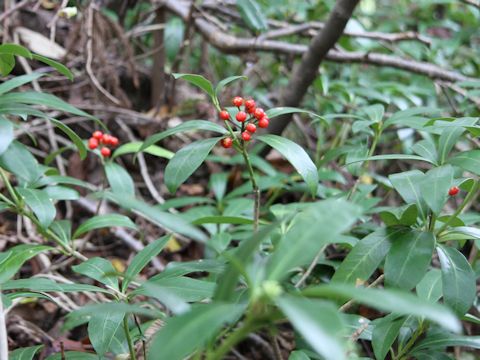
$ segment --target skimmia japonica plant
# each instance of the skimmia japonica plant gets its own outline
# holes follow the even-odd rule
[[[151,359],[222,359],[254,334],[262,334],[274,346],[281,331],[295,332],[295,346],[288,359],[350,359],[354,358],[397,359],[448,359],[453,347],[480,348],[480,337],[465,335],[472,324],[479,324],[476,291],[477,248],[480,235],[478,214],[467,211],[477,197],[480,151],[469,146],[469,139],[480,134],[478,118],[441,118],[435,108],[413,108],[386,115],[384,105],[367,106],[351,116],[340,114],[320,116],[295,108],[273,108],[264,110],[249,96],[238,96],[223,105],[219,98],[226,85],[243,77],[230,77],[215,86],[201,75],[177,74],[173,77],[185,80],[206,92],[217,110],[218,120],[191,120],[147,138],[144,142],[121,142],[96,118],[51,95],[17,89],[48,74],[33,73],[12,78],[0,84],[0,212],[32,224],[40,236],[37,243],[10,244],[0,255],[0,278],[2,313],[7,315],[23,301],[51,301],[60,306],[67,336],[73,328],[84,328],[92,346],[84,351],[66,349],[45,353],[45,344],[10,351],[11,359],[33,359],[36,353],[50,359],[146,358]],[[130,173],[117,160],[122,156],[138,157],[141,152],[168,160],[163,179],[172,195],[206,160],[228,165],[242,165],[243,184],[229,190],[226,173],[212,173],[209,184],[213,197],[178,197],[153,205],[140,198]],[[323,153],[317,152],[314,161],[300,145],[284,137],[268,134],[268,126],[278,115],[297,112],[308,115],[317,129],[328,129],[336,121],[353,119],[352,134],[370,144],[368,150],[354,142],[337,141]],[[124,270],[104,257],[87,257],[81,252],[89,234],[104,228],[126,228],[141,234],[143,229],[131,220],[139,216],[162,229],[163,236],[147,244],[131,258]],[[77,151],[82,159],[96,155],[104,170],[107,187],[100,187],[63,174],[52,165],[55,158],[67,151]],[[35,143],[21,136],[24,122],[34,118],[41,119],[67,136],[66,146],[46,157],[42,164],[30,149]],[[147,279],[140,274],[171,243],[180,239],[198,242],[205,250],[204,260],[170,263]],[[118,212],[96,214],[83,222],[64,216],[62,203],[80,199],[79,186],[98,203],[106,202]],[[376,155],[377,146],[388,131],[407,128],[421,135],[411,147],[412,153]],[[41,60],[70,78],[71,74],[64,66],[37,56],[20,47],[8,44],[0,46],[0,63],[4,77],[12,70],[16,55]],[[57,262],[69,259],[73,262],[68,272],[54,276],[46,269],[30,276],[21,268],[41,252]],[[51,117],[48,108],[90,119],[95,130],[85,140],[61,121]],[[408,161],[423,168],[371,178],[368,166],[373,162]],[[259,144],[270,146],[290,162],[296,172],[285,174],[258,155]],[[196,131],[203,137],[173,153],[157,145],[171,135]],[[385,207],[373,191],[387,188],[402,205]],[[76,305],[69,296],[73,293],[85,293],[88,303]],[[284,193],[290,193],[298,200],[284,205],[276,200]],[[351,186],[346,186],[346,172],[360,179]],[[0,327],[5,330],[5,316],[1,316]],[[342,256],[329,257],[333,248]],[[454,145],[462,141],[461,152]],[[329,168],[331,161],[341,165]]]

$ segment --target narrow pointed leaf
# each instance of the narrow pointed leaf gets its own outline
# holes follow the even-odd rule
[[[129,217],[123,215],[117,214],[107,214],[103,215],[98,215],[91,218],[81,224],[74,233],[73,238],[77,238],[82,235],[88,232],[93,230],[102,228],[123,227],[129,228],[134,230],[138,230],[137,226],[133,222]]]
[[[51,200],[46,192],[42,190],[23,188],[16,188],[17,191],[23,199],[33,212],[44,229],[48,228],[55,218],[56,214],[56,209]]]

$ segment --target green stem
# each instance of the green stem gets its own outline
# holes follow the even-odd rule
[[[125,315],[123,322],[124,330],[126,338],[128,345],[130,356],[130,360],[136,360],[136,355],[135,350],[132,339],[130,333],[128,321],[128,315]]]
[[[422,334],[424,330],[423,321],[421,321],[418,328],[417,329],[407,343],[402,349],[400,349],[395,359],[402,360],[408,352],[413,347],[415,343]]]
[[[219,360],[224,359],[225,355],[229,353],[229,352],[233,347],[244,339],[249,334],[255,330],[257,326],[251,319],[247,319],[244,324],[231,333],[214,353],[208,356],[207,355],[207,360]]]
[[[437,236],[446,230],[446,229],[455,218],[461,213],[468,203],[470,203],[475,197],[476,196],[480,186],[480,184],[478,180],[476,180],[474,184],[470,190],[462,203],[457,209],[437,232]]]
[[[19,199],[10,182],[7,175],[3,169],[1,167],[0,169],[0,176],[8,191],[14,203],[19,204]]]
[[[249,174],[252,185],[253,192],[254,196],[254,232],[258,231],[258,226],[260,214],[260,191],[256,182],[256,181],[252,165],[247,151],[243,145],[242,150],[242,154],[244,158]]]

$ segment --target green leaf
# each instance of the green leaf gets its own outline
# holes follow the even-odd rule
[[[178,133],[191,131],[198,130],[203,130],[212,131],[221,134],[226,134],[228,131],[223,127],[217,124],[210,121],[200,120],[191,120],[177,126],[162,132],[154,134],[145,140],[142,145],[138,151],[146,151],[147,148],[167,137]]]
[[[171,238],[171,236],[167,235],[160,238],[151,243],[143,249],[133,258],[124,275],[124,280],[122,284],[122,291],[126,291],[124,290],[127,289],[128,285],[143,269],[149,262],[161,252]]]
[[[86,276],[91,278],[116,290],[119,290],[118,284],[118,280],[116,276],[116,271],[110,261],[99,257],[94,257],[78,265],[72,266],[72,268],[75,272]]]
[[[335,240],[340,234],[354,224],[361,213],[359,208],[355,205],[339,199],[331,199],[312,204],[295,216],[289,230],[282,239],[271,256],[267,264],[267,269],[268,279],[273,280],[280,280],[287,276],[289,271],[298,266],[308,265],[314,258],[324,245]]]
[[[16,44],[11,43],[8,43],[0,45],[0,54],[6,54],[20,56],[30,59],[32,58],[32,55],[30,51],[24,47]]]
[[[378,214],[384,223],[388,226],[403,225],[407,226],[411,226],[415,224],[417,220],[418,213],[418,209],[415,203],[399,207],[392,207],[384,208],[386,207],[377,208],[379,212]]]
[[[11,79],[0,84],[0,95],[2,95],[10,91],[11,90],[33,81],[45,75],[44,73],[32,72],[32,73],[15,77]]]
[[[303,291],[303,295],[314,297],[327,297],[334,298],[351,299],[359,303],[364,304],[383,311],[396,313],[400,315],[411,315],[425,318],[442,326],[454,332],[461,332],[461,324],[455,315],[445,306],[424,300],[414,295],[404,291],[396,290],[385,290],[366,288],[358,288],[350,285],[336,284],[326,285],[308,288]]]
[[[339,341],[339,336],[343,329],[343,325],[337,309],[330,303],[323,301],[308,299],[286,295],[276,300],[278,306],[287,317],[297,331],[302,335],[312,348],[326,360],[339,360],[346,359],[344,346]]]
[[[155,145],[151,145],[145,149],[141,150],[143,143],[141,142],[130,142],[120,146],[120,147],[115,150],[112,156],[112,159],[127,154],[138,153],[136,152],[142,151],[151,155],[163,158],[170,159],[173,157],[174,153],[161,147]]]
[[[176,79],[182,79],[187,81],[193,85],[203,90],[204,91],[213,99],[215,98],[215,91],[214,91],[212,83],[204,77],[200,75],[195,74],[191,74],[173,73],[172,76]]]
[[[134,222],[128,217],[123,215],[117,214],[106,214],[104,215],[98,215],[91,218],[81,224],[74,233],[73,238],[77,238],[82,235],[92,230],[101,228],[124,227],[129,228],[134,230],[138,230],[138,228]]]
[[[155,207],[147,204],[146,203],[136,199],[120,195],[122,194],[105,193],[105,197],[109,200],[114,202],[124,208],[134,212],[156,224],[170,231],[175,232],[201,242],[205,242],[207,238],[204,233],[179,216],[162,211]]]
[[[210,179],[209,186],[211,190],[214,194],[217,201],[217,202],[221,202],[221,201],[224,197],[226,192],[229,174],[224,172],[218,172],[220,173],[215,173],[210,176]]]
[[[17,187],[16,190],[20,195],[33,212],[44,229],[47,229],[55,218],[56,214],[56,209],[48,195],[45,191],[41,190],[22,188]]]
[[[19,348],[15,350],[10,352],[8,358],[11,360],[32,360],[35,355],[44,345],[38,345],[36,346],[27,347],[23,348]]]
[[[291,352],[289,356],[288,360],[310,360],[310,358],[305,352],[297,350]]]
[[[51,200],[55,201],[60,200],[75,200],[79,198],[80,197],[79,193],[75,190],[67,187],[61,186],[50,186],[43,189],[43,190]]]
[[[403,234],[395,239],[385,261],[385,278],[387,286],[392,286],[402,288],[409,290],[416,286],[424,276],[430,264],[435,244],[435,237],[432,232],[414,231],[410,231]]]
[[[420,189],[420,184],[425,178],[425,174],[418,170],[412,170],[396,174],[390,175],[389,178],[393,186],[407,204],[413,203],[417,204],[421,218],[426,221],[426,204],[422,196]]]
[[[231,216],[206,216],[208,217],[203,217],[199,218],[192,222],[192,224],[196,225],[211,224],[233,224],[237,225],[246,224],[253,224],[253,220],[248,218],[243,217]]]
[[[10,73],[13,69],[15,65],[15,58],[13,55],[9,54],[0,54],[0,73],[2,76],[6,76],[10,74]]]
[[[143,283],[140,287],[133,291],[133,294],[138,295],[149,295],[149,285],[156,285],[159,290],[163,290],[170,294],[171,294],[183,301],[188,302],[199,302],[211,298],[217,285],[213,282],[201,280],[181,276],[181,277],[155,278]]]
[[[269,134],[267,135],[262,135],[257,137],[257,139],[267,144],[282,154],[295,168],[306,182],[311,192],[312,196],[316,195],[318,184],[318,169],[303,148],[290,140],[276,135]]]
[[[218,98],[218,94],[229,84],[233,82],[242,79],[242,80],[246,80],[249,79],[245,76],[230,76],[220,81],[217,85],[215,89],[215,94]]]
[[[453,183],[454,169],[449,165],[434,168],[426,173],[424,179],[420,184],[420,190],[423,198],[433,213],[437,215],[440,213],[448,199],[448,192]]]
[[[366,157],[358,159],[354,159],[350,161],[347,162],[346,165],[352,164],[365,161],[391,160],[416,160],[423,161],[431,163],[434,163],[429,159],[419,156],[414,155],[398,154],[387,154],[385,155],[377,155],[369,157]]]
[[[49,58],[36,54],[32,54],[33,60],[34,59],[44,63],[50,66],[56,70],[63,75],[65,75],[69,80],[73,81],[74,77],[73,73],[65,66],[62,64]]]
[[[10,290],[27,289],[31,291],[48,292],[60,292],[64,293],[73,292],[97,292],[109,294],[110,292],[102,288],[92,285],[72,283],[73,284],[58,283],[52,280],[45,278],[35,277],[26,279],[10,280],[2,284],[2,290]]]
[[[439,164],[444,164],[446,160],[448,155],[460,137],[466,130],[462,127],[448,127],[443,130],[439,139],[438,154],[439,158],[438,159]]]
[[[165,170],[164,179],[165,177],[165,184],[171,193],[175,193],[179,186],[201,165],[210,152],[220,139],[221,138],[210,138],[193,142],[188,145],[177,152],[169,162]]]
[[[424,339],[419,342],[411,351],[412,354],[420,350],[427,349],[434,349],[450,347],[462,347],[474,349],[480,349],[480,336],[469,336],[457,335],[444,332],[435,332],[437,333],[430,334]]]
[[[126,196],[133,197],[135,193],[135,186],[133,180],[128,172],[121,166],[113,162],[107,162],[105,165],[105,171],[107,179],[113,193],[117,193]]]
[[[293,107],[278,107],[274,108],[271,108],[265,111],[268,118],[272,119],[272,118],[287,114],[296,113],[300,113],[307,114],[315,118],[320,119],[322,118],[318,115],[310,111],[304,109]]]
[[[439,300],[442,296],[442,275],[440,269],[432,269],[426,273],[422,280],[417,284],[416,289],[417,294],[420,298],[431,301],[435,302]]]
[[[22,245],[18,245],[10,249],[6,252],[0,254],[0,285],[12,278],[20,269],[25,262],[30,259],[42,252],[52,249],[52,248],[48,246],[38,245],[29,245],[26,244]]]
[[[41,174],[37,161],[24,145],[17,141],[13,141],[6,150],[0,156],[0,167],[12,173],[21,179],[29,183],[35,181]]]
[[[362,281],[368,280],[373,273],[384,259],[391,247],[392,241],[402,235],[407,230],[400,228],[381,228],[360,240],[353,248],[340,265],[332,278],[332,282],[355,283],[358,279]]]
[[[133,295],[139,294],[155,298],[174,314],[177,315],[184,313],[190,310],[191,306],[184,300],[178,296],[169,289],[163,286],[158,284],[151,279],[145,282],[140,285],[142,286],[130,293]]]
[[[400,329],[405,322],[406,318],[403,317],[399,318],[396,314],[392,314],[379,319],[376,319],[373,323],[374,326],[372,336],[372,344],[375,356],[377,360],[384,360],[399,333]]]
[[[463,152],[462,152],[449,159],[448,163],[455,165],[465,170],[477,175],[480,175],[480,150],[472,150]]]
[[[366,114],[370,119],[372,121],[376,123],[379,123],[383,118],[385,111],[385,109],[383,105],[379,104],[376,104],[372,105],[362,109],[362,112]]]
[[[412,151],[416,153],[418,155],[424,158],[429,160],[432,164],[437,165],[438,155],[435,143],[433,140],[429,139],[425,139],[415,143],[412,147]]]
[[[13,124],[8,120],[4,117],[0,115],[0,155],[4,153],[10,145],[14,139],[14,137]]]
[[[157,333],[153,339],[149,351],[149,358],[160,360],[164,360],[183,359],[196,350],[201,348],[219,332],[224,324],[229,324],[238,319],[242,313],[244,306],[235,304],[212,303],[210,304],[204,304],[195,306],[192,310],[184,314],[168,319],[165,324]]]
[[[85,188],[92,191],[96,190],[96,187],[89,183],[72,177],[66,176],[61,176],[53,175],[51,176],[45,176],[41,178],[33,184],[36,187],[46,186],[54,184],[64,184],[77,186]]]
[[[182,43],[184,40],[184,23],[181,18],[174,16],[169,18],[165,25],[164,36],[164,41],[163,45],[166,51],[167,58],[169,62],[174,63]]]
[[[125,315],[123,312],[113,310],[109,311],[94,313],[88,324],[88,333],[90,341],[98,355],[103,357],[103,355],[109,351],[111,344],[116,333],[122,322]]]
[[[437,251],[441,266],[442,276],[443,296],[444,302],[454,310],[458,315],[463,315],[471,308],[476,296],[476,278],[475,274],[467,260],[459,251],[451,247],[438,246]]]
[[[75,145],[79,152],[80,157],[83,161],[86,158],[87,154],[87,150],[85,145],[82,139],[69,127],[60,121],[50,118],[49,121],[50,121],[63,132],[64,132]]]
[[[268,29],[268,25],[263,12],[256,0],[237,0],[236,2],[237,8],[242,18],[250,29],[256,32],[259,32]]]
[[[64,356],[60,353],[54,354],[55,355],[51,355],[45,360],[94,360],[98,360],[98,355],[90,353],[73,351],[66,351],[64,357],[65,358],[61,358]]]

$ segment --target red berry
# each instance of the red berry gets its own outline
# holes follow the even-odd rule
[[[261,120],[262,118],[266,116],[266,115],[263,109],[261,108],[256,108],[254,114],[254,115],[257,120]]]
[[[240,122],[244,122],[246,120],[247,116],[247,114],[243,111],[239,111],[236,115],[236,120]]]
[[[222,110],[220,113],[220,117],[221,119],[226,121],[230,119],[230,115],[227,110]]]
[[[119,142],[119,139],[116,137],[112,136],[110,139],[110,145],[114,147],[118,146]]]
[[[243,140],[245,141],[249,141],[251,138],[251,134],[248,132],[243,132],[241,135]]]
[[[95,131],[92,135],[92,137],[98,140],[101,140],[103,135],[104,134],[100,131]]]
[[[256,126],[252,123],[249,123],[248,125],[247,123],[246,130],[249,132],[253,134],[253,132],[254,134],[256,130]]]
[[[110,143],[111,135],[107,134],[103,134],[102,138],[101,139],[101,143],[107,145]]]
[[[454,196],[458,194],[460,191],[459,187],[455,186],[454,186],[450,188],[448,193],[450,196]]]
[[[233,140],[232,139],[228,137],[229,138],[225,138],[221,140],[221,143],[222,147],[226,148],[230,148],[232,146],[233,142]]]
[[[248,109],[255,108],[256,104],[254,100],[252,99],[248,100],[246,100],[245,103],[245,108]]]
[[[250,114],[254,114],[255,110],[256,110],[255,106],[251,107],[245,107],[245,111]]]
[[[234,106],[238,107],[242,106],[243,102],[243,98],[238,96],[236,96],[233,100],[232,102]]]
[[[110,149],[106,147],[102,147],[101,152],[102,156],[105,157],[109,157],[111,155],[111,151]]]
[[[269,125],[269,119],[267,117],[263,117],[262,119],[258,121],[258,126],[261,128],[267,128]]]
[[[88,144],[89,149],[93,150],[97,148],[99,144],[98,140],[95,138],[93,137],[89,139]]]

